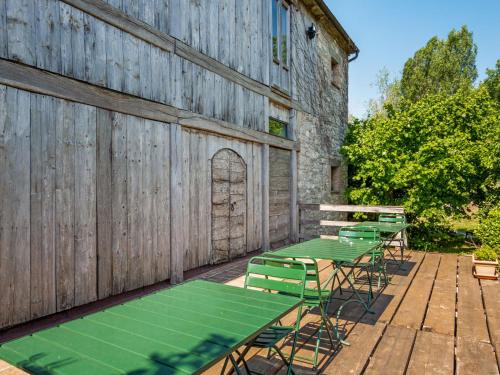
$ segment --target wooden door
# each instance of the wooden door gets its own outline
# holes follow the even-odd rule
[[[212,160],[212,263],[220,263],[245,254],[246,250],[246,182],[247,178],[246,173],[246,166],[240,155],[229,149],[222,149],[215,154]]]

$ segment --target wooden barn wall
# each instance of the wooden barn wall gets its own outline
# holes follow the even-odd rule
[[[269,84],[269,63],[270,59],[269,20],[270,4],[269,0],[154,0],[154,6],[150,5],[151,0],[106,0],[109,4],[118,8],[130,16],[139,19],[160,31],[176,38],[206,55],[253,79],[266,84]]]
[[[32,93],[0,85],[0,291],[0,328],[50,314],[169,278],[170,274],[170,224],[169,159],[169,125]]]
[[[269,149],[269,233],[270,242],[272,247],[278,247],[288,242],[290,235],[290,213],[291,191],[291,175],[290,171],[291,159],[291,152],[271,147]]]
[[[94,84],[218,119],[256,130],[264,130],[266,98],[225,78],[167,51],[163,50],[75,8],[59,0],[0,0],[0,57],[12,60]],[[261,56],[255,53],[262,43],[254,29],[258,29],[253,11],[259,9],[265,0],[203,1],[199,2],[178,0],[148,2],[133,0],[113,0],[111,4],[137,17],[164,25],[177,25],[174,30],[182,30],[183,39],[200,48],[216,45],[215,49],[223,62],[226,55],[231,56],[232,67],[257,79],[268,64],[261,64]],[[209,23],[218,21],[219,5],[221,12],[235,12],[233,30],[220,29]],[[217,8],[216,17],[201,16],[201,8],[208,6]],[[232,23],[221,17],[220,25],[228,26]],[[198,27],[195,22],[183,18],[197,17]],[[201,42],[200,38],[209,38],[210,42]]]
[[[183,230],[186,245],[184,260],[184,271],[211,263],[211,245],[212,241],[211,234],[212,223],[211,208],[212,201],[211,178],[211,158],[220,150],[226,148],[234,151],[245,161],[247,173],[246,185],[247,209],[247,253],[262,248],[262,186],[261,182],[262,146],[254,143],[246,143],[231,139],[213,136],[208,134],[194,131],[183,131],[182,137],[183,147],[183,202],[185,202],[185,225],[178,230]]]

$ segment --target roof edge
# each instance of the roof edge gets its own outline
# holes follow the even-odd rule
[[[349,54],[355,53],[359,53],[359,49],[343,27],[334,15],[326,3],[322,0],[314,0],[333,25],[339,32],[346,41],[348,45],[348,50]]]

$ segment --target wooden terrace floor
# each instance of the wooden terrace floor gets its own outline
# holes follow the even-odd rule
[[[465,374],[499,374],[500,358],[500,285],[498,281],[479,281],[471,275],[471,257],[445,254],[413,252],[408,254],[407,270],[401,270],[394,265],[390,265],[391,283],[378,294],[372,306],[374,314],[366,314],[356,305],[351,304],[344,312],[341,323],[350,345],[330,350],[325,336],[322,342],[319,369],[323,374]],[[242,286],[247,259],[242,259],[211,270],[196,277]],[[248,357],[250,368],[263,374],[285,373],[282,362],[275,358],[268,359],[263,351],[251,351]],[[298,356],[311,356],[312,341],[308,338],[318,329],[318,316],[312,313],[303,320]],[[22,372],[0,361],[0,375],[21,374]],[[312,374],[310,365],[296,361],[296,373]],[[345,296],[339,296],[329,307],[332,317]],[[219,374],[222,363],[210,370],[206,374]]]

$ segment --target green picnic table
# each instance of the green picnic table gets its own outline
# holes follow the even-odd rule
[[[229,358],[235,366],[235,361],[232,353],[298,306],[302,301],[298,298],[235,287],[202,280],[195,280],[56,326],[0,345],[0,358],[20,368],[36,374],[176,374],[190,374],[202,372],[224,358]]]
[[[385,242],[392,242],[396,237],[399,233],[403,233],[410,225],[406,223],[393,223],[389,222],[369,221],[365,221],[355,224],[358,226],[369,226],[378,229],[382,236]],[[401,247],[400,245],[401,266],[404,262],[404,241],[403,244]],[[396,259],[393,253],[389,251],[392,258],[396,261]]]
[[[371,312],[369,306],[371,302],[371,297],[368,293],[368,302],[365,301],[355,287],[349,276],[354,272],[355,267],[361,260],[364,256],[376,251],[381,244],[380,241],[341,239],[315,239],[292,245],[274,252],[271,254],[281,257],[295,259],[308,258],[328,260],[332,262],[333,268],[333,272],[343,275],[344,280],[340,281],[341,286],[346,280],[352,289],[354,299],[349,300],[340,306],[337,315],[337,330],[336,335],[340,338],[338,330],[338,322],[342,309],[349,303],[354,302],[358,302],[364,307],[366,311]],[[343,268],[346,264],[350,269],[347,274]]]

